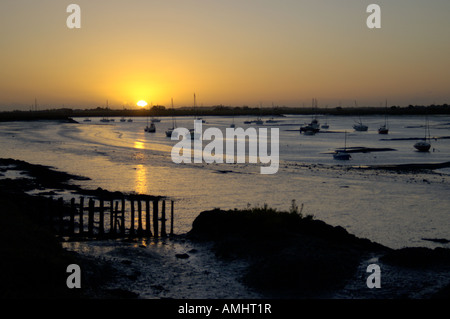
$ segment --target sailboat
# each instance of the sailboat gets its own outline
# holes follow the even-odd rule
[[[170,128],[168,129],[167,129],[165,133],[167,135],[165,136],[171,138],[174,131],[174,128]]]
[[[196,103],[196,95],[194,92],[194,109],[196,113],[196,117],[195,120],[201,120],[203,124],[204,123],[207,121],[203,120],[200,116],[199,118],[197,114]]]
[[[324,129],[328,129],[329,128],[329,124],[327,122],[327,118],[325,118],[325,123],[321,125],[321,128]]]
[[[346,150],[346,139],[347,133],[345,130],[345,136],[344,149],[340,150],[336,150],[333,156],[335,160],[348,160],[352,157],[351,156]]]
[[[146,125],[148,126],[144,129],[145,131],[146,132],[152,133],[156,132],[156,128],[154,123],[150,123],[150,125]]]
[[[358,123],[353,125],[353,128],[357,131],[366,131],[368,130],[368,126],[363,124],[360,119],[360,121]]]
[[[357,122],[357,123],[353,125],[354,130],[357,131],[366,131],[368,130],[368,126],[363,124],[361,120],[361,118],[359,118],[359,122]]]
[[[196,129],[189,129],[189,131],[188,136],[189,136],[191,140],[196,140],[200,139],[201,135],[201,133],[198,133],[194,130]]]
[[[378,133],[381,134],[388,134],[389,130],[386,125],[387,124],[383,125],[378,129]]]
[[[263,125],[264,123],[264,122],[261,117],[262,109],[262,103],[260,103],[259,108],[259,115],[256,120],[251,121],[251,123],[255,123],[257,125]]]
[[[425,128],[425,136],[423,140],[418,142],[414,144],[414,147],[420,152],[427,152],[430,150],[431,146],[432,145],[428,142],[430,139],[429,134],[430,136],[429,129],[428,118],[426,119]]]
[[[359,117],[359,122],[357,122],[357,123],[353,125],[354,130],[357,131],[366,131],[368,130],[368,126],[363,124],[361,120],[361,117]],[[355,106],[357,109],[357,103],[355,100]]]
[[[154,123],[153,122],[149,124],[149,118],[147,115],[147,125],[145,129],[144,130],[145,132],[152,133],[156,132],[156,128]]]
[[[107,123],[111,121],[111,120],[105,117],[104,117],[99,121],[102,122]],[[106,101],[106,110],[110,109],[109,108],[109,104],[107,99]]]
[[[100,121],[100,122],[104,122],[106,123],[112,121],[112,120],[105,117],[103,117]],[[109,104],[107,99],[106,102],[106,110],[109,110]]]
[[[300,133],[304,132],[306,136],[307,135],[313,135],[318,132],[320,131],[320,126],[319,122],[316,117],[315,110],[317,107],[317,100],[314,98],[312,101],[312,105],[314,112],[313,118],[311,122],[300,128]]]
[[[271,117],[271,119],[267,120],[266,119],[266,123],[278,123],[279,121],[273,119],[275,118]]]
[[[172,137],[174,131],[176,127],[176,123],[173,114],[172,115],[172,128],[168,128],[165,133],[167,137]],[[173,97],[171,101],[172,105],[172,113],[174,113],[173,102]],[[179,136],[177,135],[173,137],[177,138]]]
[[[153,123],[157,123],[161,121],[160,119],[153,116],[152,115],[150,122]],[[149,107],[149,111],[153,109],[153,103],[151,102]]]
[[[230,126],[231,128],[235,128],[235,125],[234,116],[233,114],[232,123]]]
[[[300,128],[300,133],[304,133],[307,135],[313,135],[321,130],[317,119],[313,119],[311,122],[311,123],[305,125]]]
[[[387,100],[386,103],[386,108],[385,121],[384,125],[380,126],[379,130],[378,128],[378,133],[381,134],[388,134],[389,130],[387,122]]]
[[[274,103],[272,103],[272,117],[268,120],[265,121],[265,123],[274,124],[272,123],[277,123],[280,121],[275,120],[274,117],[274,113],[273,115],[274,111],[275,107],[274,108]]]

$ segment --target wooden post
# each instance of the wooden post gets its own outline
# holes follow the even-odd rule
[[[141,201],[142,200],[138,199],[138,228],[137,233],[140,235],[142,235],[143,231],[142,222],[142,206]]]
[[[114,210],[114,202],[111,198],[110,203],[110,229],[109,231],[112,235],[112,233],[116,233],[116,225],[115,225],[117,218],[117,207],[115,211]]]
[[[104,200],[102,199],[100,199],[99,220],[99,236],[103,236],[104,234]]]
[[[173,236],[174,234],[174,202],[175,201],[171,200],[171,221],[170,232],[170,236]]]
[[[79,217],[79,234],[83,234],[84,230],[83,220],[84,206],[84,197],[81,197],[80,200]]]
[[[146,201],[146,235],[148,236],[152,236],[151,230],[150,217],[150,203],[148,199]]]
[[[118,217],[119,211],[118,207],[119,203],[118,201],[115,202],[114,213],[114,234],[116,234],[118,230],[117,229],[117,225],[119,224],[119,220]],[[113,213],[113,211],[111,208],[111,213]],[[111,203],[113,203],[112,201]],[[121,223],[120,224],[121,226]]]
[[[130,213],[130,232],[129,230],[130,235],[134,235],[134,225],[135,213],[134,200],[132,199],[130,199],[131,208]]]
[[[123,236],[125,233],[125,210],[126,202],[124,198],[122,198],[122,209],[121,214],[122,212],[121,221],[121,232]]]
[[[153,235],[156,237],[158,237],[158,200],[154,200],[153,203]]]
[[[165,237],[167,236],[166,229],[166,213],[165,215],[166,202],[164,199],[162,202],[161,223],[161,237]]]
[[[89,200],[88,223],[88,235],[91,236],[93,235],[94,227],[94,208],[95,204],[93,199],[91,197]]]
[[[73,235],[74,233],[74,227],[75,221],[74,223],[75,217],[75,213],[76,209],[75,204],[75,198],[72,198],[71,200],[70,215],[69,232],[70,235]]]

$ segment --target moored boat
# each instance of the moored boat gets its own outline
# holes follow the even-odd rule
[[[383,134],[385,135],[389,133],[389,131],[387,119],[387,100],[386,103],[386,108],[385,121],[384,125],[380,126],[379,130],[378,128],[378,132],[379,134]]]
[[[378,134],[388,134],[389,130],[386,125],[381,126],[378,130]]]
[[[430,137],[429,126],[428,122],[428,118],[426,118],[425,129],[425,135],[422,141],[420,141],[414,144],[414,148],[415,148],[420,152],[427,152],[430,150],[431,146],[430,141],[429,143]]]
[[[368,126],[363,124],[361,121],[358,123],[353,125],[354,130],[357,131],[366,131],[368,130]]]
[[[352,157],[351,156],[348,152],[342,151],[336,151],[335,155],[334,153],[333,155],[334,159],[339,160],[348,160]]]
[[[333,158],[336,160],[349,160],[351,157],[351,155],[347,152],[346,147],[346,140],[347,132],[345,132],[344,145],[344,149],[340,149],[336,150],[334,154],[333,153]]]
[[[305,125],[300,128],[300,133],[304,133],[307,135],[313,135],[318,132],[320,131],[320,127],[319,123],[317,119],[313,119],[311,122],[311,123]]]
[[[156,128],[154,124],[155,123],[150,123],[150,125],[146,125],[148,126],[144,129],[145,131],[146,132],[152,133],[156,132]]]
[[[167,137],[172,137],[173,134],[174,138],[178,138],[178,134],[176,133],[174,136],[174,129],[175,131],[176,126],[176,122],[174,117],[173,114],[172,115],[172,127],[167,129],[165,133]],[[173,98],[171,99],[172,109],[172,113],[174,112],[173,102]]]
[[[420,152],[428,152],[430,150],[431,146],[432,145],[425,140],[424,141],[420,141],[414,144],[414,147]]]

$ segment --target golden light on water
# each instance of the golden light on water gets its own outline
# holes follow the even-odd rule
[[[148,194],[149,192],[148,186],[147,183],[147,167],[143,165],[139,164],[141,165],[137,165],[137,167],[135,171],[135,192],[138,194]]]
[[[146,102],[147,101],[141,100],[137,102],[137,106],[141,107],[145,107],[149,104]]]
[[[137,149],[145,149],[144,143],[143,143],[139,141],[134,141],[134,148]]]

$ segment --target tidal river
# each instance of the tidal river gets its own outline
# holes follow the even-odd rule
[[[433,139],[430,152],[420,153],[413,148],[414,138],[423,139],[425,119],[419,116],[401,116],[389,118],[389,135],[378,135],[377,128],[385,122],[382,116],[369,116],[362,119],[369,128],[367,132],[355,132],[351,126],[359,119],[351,117],[318,117],[320,123],[327,123],[329,127],[312,136],[299,134],[300,126],[311,121],[310,116],[287,116],[276,118],[277,122],[259,126],[243,123],[252,117],[206,117],[202,128],[214,127],[225,131],[233,123],[238,127],[279,128],[279,166],[277,174],[265,175],[259,173],[262,163],[216,164],[198,163],[176,164],[172,161],[171,150],[177,142],[166,137],[165,132],[173,123],[171,118],[163,118],[156,126],[156,133],[148,133],[144,131],[148,118],[133,118],[132,122],[121,122],[118,118],[113,122],[104,123],[95,118],[88,122],[81,118],[75,119],[80,123],[74,124],[45,121],[0,123],[0,141],[1,157],[19,159],[35,164],[49,165],[59,170],[88,177],[89,181],[76,181],[83,187],[95,189],[100,187],[108,190],[167,196],[175,200],[175,233],[182,234],[190,230],[193,220],[202,211],[218,207],[228,209],[267,205],[280,210],[288,210],[293,199],[303,210],[303,214],[310,214],[332,225],[340,225],[357,236],[367,238],[393,248],[409,246],[444,247],[449,245],[422,240],[425,238],[450,238],[450,198],[449,169],[444,169],[427,172],[393,172],[377,170],[347,169],[351,167],[421,163],[442,163],[450,160],[450,128],[450,116],[429,116],[429,128]],[[345,146],[350,147],[386,148],[392,151],[361,153],[353,153],[350,161],[335,161],[331,152]],[[176,126],[189,129],[194,127],[194,119],[190,117],[176,118]]]

